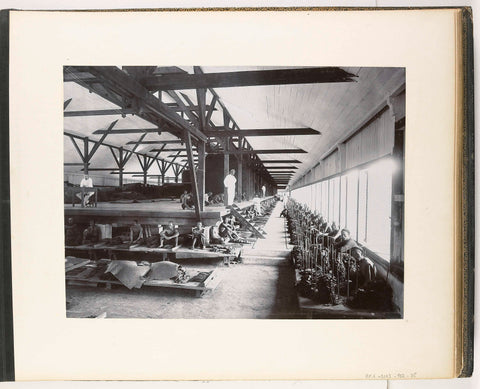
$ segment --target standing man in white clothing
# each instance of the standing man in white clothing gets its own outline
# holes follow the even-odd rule
[[[266,188],[264,184],[261,188],[262,190],[262,197],[265,198],[266,192]]]
[[[86,174],[80,183],[80,187],[92,188],[93,186],[93,182],[91,177],[90,177]],[[95,192],[84,192],[84,197],[82,200],[82,195],[81,193],[77,193],[77,197],[79,197],[82,201],[82,206],[86,207],[88,203],[90,198],[94,193]]]
[[[232,205],[234,201],[235,193],[236,181],[237,181],[234,175],[236,170],[232,169],[231,169],[229,173],[225,178],[224,181],[224,185],[227,191],[227,197],[225,205],[226,206]]]

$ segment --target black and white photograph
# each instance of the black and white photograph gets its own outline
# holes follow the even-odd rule
[[[404,158],[406,67],[307,66],[303,67],[261,66],[111,66],[63,66],[65,274],[67,318],[243,319],[402,319],[404,310]]]

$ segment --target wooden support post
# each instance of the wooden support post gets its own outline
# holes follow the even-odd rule
[[[89,154],[89,139],[90,138],[86,137],[84,139],[84,151],[83,156],[84,168],[84,174],[87,175],[88,175],[88,170],[89,162],[88,158]]]
[[[164,161],[162,161],[161,177],[162,181],[162,187],[165,183],[165,177],[167,168],[166,166],[166,162]]]
[[[191,136],[189,131],[185,129],[184,133],[185,141],[187,152],[188,162],[190,170],[191,176],[191,180],[192,192],[194,200],[195,209],[195,213],[198,221],[201,221],[201,208],[199,194],[199,190],[193,155],[192,146]]]
[[[120,147],[119,150],[119,164],[120,162],[119,169],[119,186],[123,191],[123,179],[124,161],[124,152],[123,147]]]
[[[243,155],[239,155],[238,159],[237,168],[238,172],[237,173],[237,189],[238,201],[240,202],[242,201],[243,187]]]
[[[199,141],[198,146],[198,174],[197,178],[198,182],[199,196],[200,210],[204,212],[205,200],[205,154],[206,154],[205,150],[206,146],[205,142]]]
[[[224,174],[222,179],[222,183],[223,185],[223,180],[229,173],[230,168],[229,167],[229,154],[225,153],[227,154],[224,154]],[[228,196],[227,189],[228,188],[224,187],[224,202],[225,206],[230,205],[232,204],[228,204]],[[227,142],[225,142],[225,147],[228,152],[229,147],[229,143]]]
[[[148,162],[147,157],[145,154],[143,157],[143,161],[144,160],[142,169],[143,171],[143,183],[146,187],[147,183],[147,179],[148,167]]]

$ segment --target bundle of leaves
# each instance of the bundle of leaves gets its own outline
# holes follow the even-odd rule
[[[302,268],[303,266],[303,259],[301,253],[301,252],[298,246],[294,246],[291,253],[294,264],[296,268]]]
[[[115,192],[111,194],[111,199],[109,200],[143,200],[147,198],[141,193],[134,191],[125,191],[123,192]]]
[[[312,272],[308,270],[309,271],[301,271],[300,274],[301,274],[301,278],[296,285],[297,291],[299,295],[303,297],[312,298],[314,290],[314,280],[312,274]]]
[[[336,284],[336,280],[334,276],[329,273],[325,273],[327,274],[322,274],[316,277],[316,282],[312,298],[315,302],[323,304],[328,304],[337,305],[337,297],[335,292]]]
[[[368,309],[376,311],[393,311],[393,292],[390,286],[383,280],[374,280],[367,284],[364,289],[359,289],[353,299],[347,304],[352,308]]]
[[[338,282],[342,282],[346,280],[346,268],[344,263],[342,259],[341,258],[337,258],[334,262],[334,272],[333,272],[338,281]]]

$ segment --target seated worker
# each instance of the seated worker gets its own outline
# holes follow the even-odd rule
[[[191,193],[187,193],[183,198],[182,203],[182,209],[194,209],[194,205],[193,196]]]
[[[204,234],[204,229],[201,221],[199,221],[196,226],[192,228],[192,235],[191,235],[193,240],[192,243],[192,250],[194,249],[198,241],[199,244],[198,247],[202,249],[205,248],[206,242],[206,237]]]
[[[212,192],[207,192],[209,193],[205,193],[204,197],[205,205],[210,205],[211,203]]]
[[[133,244],[139,244],[143,243],[144,239],[143,229],[141,225],[139,224],[137,220],[134,220],[134,224],[130,227],[130,243]]]
[[[234,215],[232,214],[228,214],[230,215],[226,215],[227,221],[226,219],[227,224],[231,227],[232,230],[235,230],[239,227],[236,224],[236,220]]]
[[[338,235],[339,231],[339,230],[338,226],[337,226],[335,221],[333,221],[330,227],[330,233],[329,231],[328,236],[332,237],[336,237]]]
[[[222,223],[222,219],[216,222],[216,223],[210,230],[210,243],[215,244],[224,244],[225,242],[224,238],[221,237],[219,233],[219,228]]]
[[[358,287],[363,288],[370,282],[374,280],[376,276],[376,269],[375,265],[372,260],[364,256],[363,249],[359,247],[352,248],[352,256],[358,260]]]
[[[229,221],[229,215],[225,215],[222,220],[218,228],[218,232],[220,236],[224,241],[225,242],[227,242],[233,239],[239,239],[239,237],[232,226]]]
[[[342,253],[345,253],[354,248],[358,248],[358,246],[355,240],[350,237],[350,232],[349,230],[345,228],[341,230],[341,236],[339,237],[334,245],[334,248]]]
[[[73,246],[80,245],[82,242],[82,236],[81,232],[78,228],[78,227],[74,222],[73,218],[69,217],[71,218],[68,218],[67,223],[65,226],[65,245],[68,246]]]
[[[328,222],[321,216],[319,219],[318,224],[319,224],[318,228],[321,232],[325,232],[328,226]]]
[[[174,247],[178,246],[178,242],[179,232],[175,225],[174,225],[173,221],[169,221],[168,225],[164,227],[162,232],[160,234],[160,244],[159,246],[160,248],[164,246],[164,242],[165,240],[168,242],[172,240],[174,241]]]
[[[256,215],[261,216],[263,215],[261,204],[261,199],[258,194],[252,200],[254,204],[254,208]]]
[[[211,200],[211,203],[214,204],[218,204],[223,203],[223,194],[216,194],[216,196],[215,194]]]
[[[181,194],[180,199],[180,203],[184,204],[182,203],[184,203],[184,199],[187,195],[188,194],[187,190],[183,190],[185,191]]]
[[[92,219],[90,222],[89,227],[83,231],[83,239],[82,243],[85,244],[94,244],[99,242],[101,237],[101,231],[100,227],[96,225],[94,220]]]

